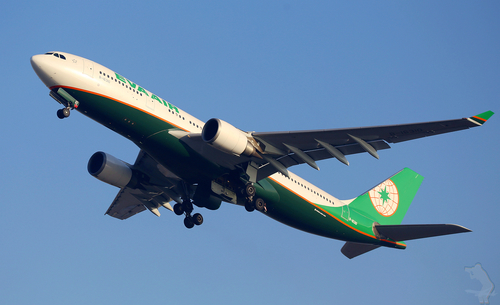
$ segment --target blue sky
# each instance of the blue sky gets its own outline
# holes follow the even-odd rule
[[[2,155],[0,233],[0,304],[223,304],[356,303],[389,304],[400,301],[409,304],[438,303],[477,303],[478,299],[464,290],[479,290],[480,282],[470,279],[464,268],[480,262],[494,284],[500,285],[499,206],[500,74],[500,5],[495,1],[353,1],[337,3],[333,1],[226,1],[214,3],[207,1],[145,1],[130,3],[115,1],[8,1],[0,12],[3,98],[0,114],[2,130]],[[475,231],[471,233],[408,242],[407,250],[379,249],[349,261],[340,252],[343,243],[298,231],[257,213],[247,213],[244,208],[225,204],[217,211],[202,211],[206,223],[191,230],[184,229],[181,218],[163,209],[160,219],[147,211],[122,222],[103,214],[119,190],[90,177],[85,167],[92,153],[101,150],[132,163],[139,150],[132,143],[76,112],[67,120],[56,119],[57,105],[29,65],[30,56],[56,49],[89,58],[114,70],[204,121],[216,116],[247,131],[302,130],[395,124],[466,117],[490,110],[497,112],[483,127],[394,145],[381,153],[378,161],[367,154],[350,156],[348,167],[334,160],[321,161],[319,173],[305,165],[290,169],[340,199],[353,198],[406,166],[426,177],[403,223],[458,223]],[[490,298],[492,304],[500,303],[498,295]]]

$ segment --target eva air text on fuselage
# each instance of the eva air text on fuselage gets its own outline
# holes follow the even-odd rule
[[[169,108],[177,113],[179,113],[179,111],[176,106],[173,105],[162,99],[151,93],[151,97],[146,90],[136,84],[132,82],[115,72],[116,79],[124,83],[128,83],[129,84],[131,88],[135,89],[139,92],[144,93],[146,96],[158,101],[161,104]]]

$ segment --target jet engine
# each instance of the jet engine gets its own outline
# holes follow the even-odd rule
[[[217,149],[229,154],[251,156],[258,156],[255,147],[251,142],[252,138],[248,137],[246,133],[226,122],[219,119],[213,118],[208,120],[204,126],[202,132],[202,139],[207,143],[211,145]]]
[[[89,160],[88,165],[88,171],[91,175],[100,180],[111,185],[121,188],[128,186],[130,187],[136,184],[137,180],[130,165],[104,152],[95,152]]]

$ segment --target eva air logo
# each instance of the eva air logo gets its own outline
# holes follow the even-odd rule
[[[369,191],[369,196],[372,203],[374,207],[380,215],[387,217],[392,216],[398,208],[399,198],[398,191],[396,185],[389,179]]]

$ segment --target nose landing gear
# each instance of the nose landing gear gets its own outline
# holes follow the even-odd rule
[[[50,91],[49,95],[55,100],[59,103],[66,107],[65,108],[59,109],[57,113],[58,118],[63,119],[69,117],[70,113],[70,110],[73,109],[78,108],[79,104],[79,102],[67,92],[62,88],[57,88],[59,89],[54,89]]]
[[[66,108],[59,109],[57,112],[57,116],[59,119],[63,119],[69,117],[70,115],[70,107],[64,107]]]

